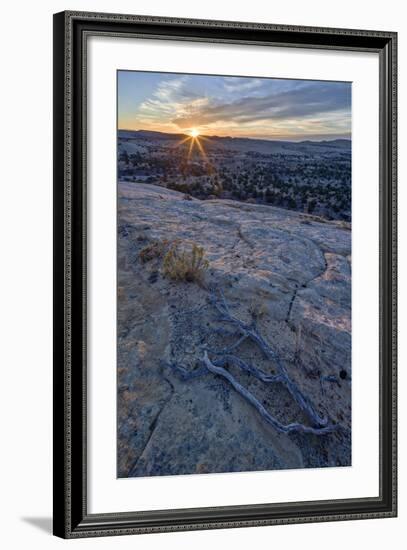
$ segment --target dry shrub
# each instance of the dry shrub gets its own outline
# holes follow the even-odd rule
[[[267,314],[268,310],[267,306],[264,300],[261,300],[256,298],[252,300],[249,304],[249,312],[252,318],[255,320],[261,319],[263,317]]]
[[[164,257],[162,270],[165,277],[175,280],[190,282],[200,282],[206,269],[209,267],[209,263],[205,256],[205,252],[204,248],[194,243],[190,244],[184,243],[178,241],[173,243]]]

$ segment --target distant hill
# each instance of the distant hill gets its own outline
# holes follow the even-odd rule
[[[144,139],[167,140],[173,140],[182,138],[186,137],[186,134],[180,133],[167,133],[155,131],[141,130],[123,130],[119,129],[118,134],[119,138],[130,139]]]
[[[304,145],[306,145],[304,144],[311,146],[322,146],[336,148],[342,148],[346,149],[351,147],[351,140],[349,139],[345,139],[341,138],[343,139],[328,140],[316,141],[310,141],[310,140],[299,142]]]
[[[323,153],[335,149],[340,149],[344,151],[351,151],[351,140],[345,139],[314,141],[307,140],[298,142],[278,140],[271,140],[250,138],[211,136],[202,135],[206,146],[216,147],[244,152],[255,152],[265,154],[297,154],[302,152]],[[138,141],[159,142],[163,145],[167,142],[174,142],[189,137],[188,134],[178,133],[177,134],[143,130],[122,130],[118,129],[118,137],[125,140]]]

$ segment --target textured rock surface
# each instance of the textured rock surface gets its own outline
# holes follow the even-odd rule
[[[185,200],[182,194],[151,185],[119,183],[118,213],[118,477],[351,465],[351,231],[343,223],[325,222],[306,215],[273,207],[225,200]],[[222,349],[236,340],[215,330],[223,325],[216,321],[216,312],[209,302],[207,288],[211,283],[222,289],[228,301],[235,304],[233,314],[248,322],[255,316],[260,332],[279,354],[290,376],[312,401],[316,409],[343,428],[329,435],[283,434],[276,432],[227,382],[210,373],[185,382],[167,364],[175,361],[191,371],[198,366],[206,346]],[[161,274],[162,258],[142,263],[139,254],[150,243],[180,239],[203,246],[210,265],[201,284],[169,281]],[[308,421],[282,384],[265,385],[249,374],[231,369],[232,374],[281,422]],[[245,341],[234,353],[269,373],[276,372],[252,342]]]

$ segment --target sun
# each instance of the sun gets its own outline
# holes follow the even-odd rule
[[[196,138],[199,136],[199,132],[196,128],[192,128],[190,133],[191,135],[191,137]]]

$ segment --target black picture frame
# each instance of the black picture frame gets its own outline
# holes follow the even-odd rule
[[[393,32],[273,25],[220,21],[198,20],[66,11],[54,15],[54,535],[65,538],[256,526],[294,523],[394,517],[397,513],[397,473],[396,310],[397,294],[396,205],[397,149],[396,64],[397,34]],[[380,144],[379,148],[380,178],[380,341],[380,495],[376,498],[358,498],[320,501],[118,513],[88,514],[87,507],[86,419],[87,415],[86,328],[87,279],[86,274],[86,131],[86,43],[88,36],[102,34],[112,36],[136,36],[180,40],[313,48],[332,50],[365,51],[378,53],[380,66]]]

